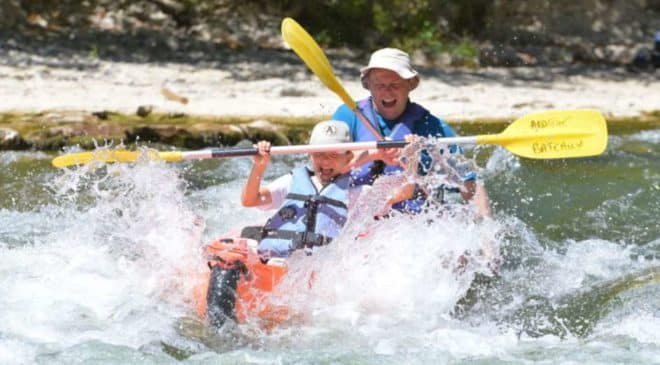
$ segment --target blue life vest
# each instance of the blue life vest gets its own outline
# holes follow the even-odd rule
[[[382,118],[378,118],[377,114],[373,107],[372,98],[369,97],[358,102],[358,106],[364,115],[376,128],[381,130],[386,138],[393,140],[403,140],[405,136],[413,133],[415,123],[422,122],[426,120],[431,115],[429,111],[418,104],[409,102],[403,114],[397,120],[392,130],[384,121],[381,123]],[[354,170],[350,173],[356,185],[368,184],[372,184],[375,178],[382,174],[393,174],[403,170],[398,166],[385,165],[381,162],[369,162]],[[415,198],[397,203],[392,207],[397,210],[416,213],[420,211],[425,201],[425,197],[419,194]],[[356,137],[356,141],[375,141],[376,137],[364,126],[361,123],[357,125]],[[430,163],[430,158],[425,152],[422,156],[422,165]]]
[[[276,214],[271,217],[261,229],[261,240],[258,247],[258,252],[262,258],[289,256],[293,250],[327,244],[339,234],[347,218],[348,193],[350,178],[348,174],[338,176],[330,183],[318,191],[311,179],[312,174],[305,166],[292,171],[292,181],[286,199]]]

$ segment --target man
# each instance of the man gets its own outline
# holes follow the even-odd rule
[[[378,140],[384,137],[394,140],[402,140],[408,136],[435,137],[455,137],[455,132],[443,121],[418,104],[410,102],[409,95],[419,85],[420,79],[417,72],[412,68],[408,54],[400,50],[392,48],[384,48],[373,53],[367,66],[361,69],[362,86],[370,92],[370,96],[357,102],[359,110],[357,114],[346,105],[340,106],[331,118],[345,122],[349,127],[354,141]],[[401,169],[398,159],[399,149],[387,149],[389,150],[370,151],[356,157],[357,165],[367,161],[373,161],[354,171],[354,178],[358,184],[369,184],[380,174],[389,174]],[[464,199],[475,204],[481,216],[490,216],[490,206],[485,189],[481,183],[476,181],[476,175],[472,174],[464,177],[464,184],[460,192]],[[410,186],[408,188],[415,198],[400,202],[393,207],[402,211],[418,212],[425,199],[423,193]],[[450,146],[450,152],[458,152],[457,146]],[[423,156],[421,166],[428,156]],[[367,123],[371,124],[372,128],[368,127]],[[374,130],[380,134],[375,135]]]

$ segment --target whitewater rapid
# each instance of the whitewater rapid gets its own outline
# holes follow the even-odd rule
[[[614,150],[602,157],[623,171],[626,164],[635,164],[628,173],[647,180],[633,188],[616,186],[601,199],[578,207],[568,205],[562,210],[535,204],[554,199],[557,205],[580,200],[587,183],[594,192],[617,180],[606,174],[603,184],[582,175],[586,165],[537,164],[532,166],[500,150],[479,151],[482,175],[493,198],[495,218],[480,220],[459,206],[453,211],[433,209],[417,217],[395,215],[388,220],[373,221],[364,216],[349,222],[348,233],[368,225],[371,234],[361,239],[349,234],[310,256],[295,255],[282,300],[300,314],[299,319],[269,332],[249,324],[238,329],[236,337],[214,338],[194,316],[191,289],[196,284],[189,273],[206,269],[200,252],[204,243],[232,229],[264,220],[269,213],[241,207],[237,198],[252,161],[248,158],[171,165],[157,161],[55,170],[48,166],[49,155],[34,153],[1,153],[3,187],[8,195],[0,209],[0,351],[0,364],[141,363],[208,363],[227,362],[256,363],[470,363],[475,362],[540,363],[655,363],[660,353],[660,320],[658,254],[660,247],[657,224],[659,175],[656,160],[629,147],[642,145],[658,151],[658,131],[613,138]],[[269,181],[306,161],[304,157],[274,159],[265,179]],[[479,251],[485,241],[497,247],[502,259],[496,277]],[[571,172],[578,175],[578,179],[557,181],[549,188],[554,175]],[[475,298],[464,312],[456,310],[456,303],[466,296]],[[471,254],[468,266],[459,268],[456,258],[468,250]],[[301,279],[314,270],[317,279],[311,288]],[[543,180],[532,186],[536,178],[525,175],[531,170]],[[475,289],[471,284],[475,278],[485,284]],[[41,168],[24,168],[35,163]]]

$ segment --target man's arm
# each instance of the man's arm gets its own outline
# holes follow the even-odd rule
[[[484,184],[475,180],[469,180],[464,182],[464,189],[461,189],[461,195],[463,199],[475,205],[477,209],[478,213],[481,217],[491,217],[492,214],[489,199]]]
[[[480,216],[485,217],[490,217],[492,214],[491,208],[487,192],[483,184],[475,179],[470,178],[464,182],[464,187],[461,191],[461,195],[465,201],[469,202],[475,205]],[[422,126],[420,131],[416,131],[421,135],[440,135],[444,137],[454,137],[456,134],[452,127],[443,120],[435,116],[431,115],[429,119],[429,123]],[[461,153],[461,148],[455,144],[450,147],[450,153]]]
[[[413,183],[407,183],[394,190],[392,194],[388,196],[388,199],[386,203],[388,208],[393,205],[402,201],[408,200],[413,198],[414,196],[416,185]]]
[[[353,169],[361,166],[366,163],[373,161],[380,160],[384,161],[386,164],[395,166],[400,165],[399,160],[400,148],[382,148],[378,149],[372,149],[354,153],[354,156],[346,166],[342,172],[346,173]]]

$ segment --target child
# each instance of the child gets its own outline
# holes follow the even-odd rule
[[[258,251],[262,258],[289,256],[295,249],[308,248],[327,244],[339,234],[346,220],[348,210],[354,206],[363,186],[352,186],[349,171],[353,153],[349,151],[319,152],[310,154],[310,166],[299,167],[265,186],[261,185],[262,176],[270,160],[270,142],[261,141],[256,145],[260,153],[255,156],[253,167],[242,192],[241,201],[244,206],[278,210],[266,223],[263,227],[246,227],[242,233],[243,237],[252,238],[260,241]],[[348,126],[342,122],[330,120],[318,123],[312,130],[309,145],[352,142]]]

